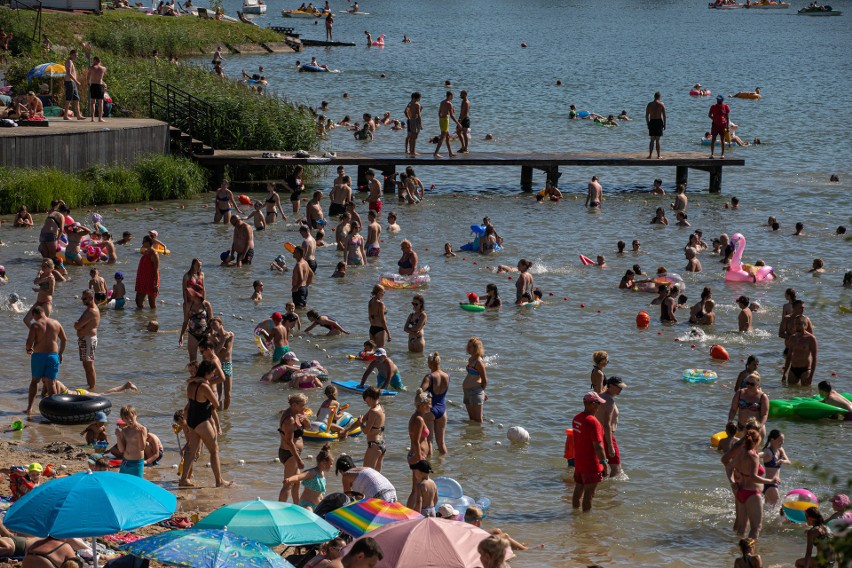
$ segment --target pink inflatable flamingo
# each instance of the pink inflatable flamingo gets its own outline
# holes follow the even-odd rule
[[[741,233],[736,233],[730,238],[730,243],[734,250],[731,260],[730,269],[726,272],[725,277],[726,281],[743,282],[749,282],[754,283],[773,280],[774,276],[773,268],[769,266],[761,266],[757,267],[752,265],[742,264],[741,262],[746,243],[745,237]]]
[[[385,44],[384,40],[385,34],[381,34],[378,38],[378,39],[372,42],[372,46],[379,46],[383,47]]]

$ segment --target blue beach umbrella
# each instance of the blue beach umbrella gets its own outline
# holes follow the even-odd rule
[[[325,542],[337,536],[339,531],[330,524],[312,512],[295,504],[256,499],[252,501],[245,501],[227,505],[212,512],[194,526],[199,529],[219,529],[226,528],[231,533],[248,538],[269,546],[281,545],[298,546]]]
[[[64,65],[52,62],[50,63],[45,63],[37,66],[30,70],[26,75],[29,85],[33,79],[64,77],[66,73],[66,69]]]
[[[37,537],[72,538],[92,537],[94,549],[94,537],[112,534],[122,530],[130,530],[158,522],[168,518],[174,513],[176,506],[176,496],[143,478],[111,472],[84,472],[46,482],[32,490],[12,505],[5,516],[4,523],[10,530]]]
[[[264,545],[225,530],[189,529],[169,531],[124,545],[123,549],[132,555],[157,561],[164,564],[197,568],[293,568],[293,565]]]

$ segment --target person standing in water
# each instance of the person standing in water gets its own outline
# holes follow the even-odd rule
[[[455,116],[455,110],[452,102],[454,95],[452,91],[447,91],[445,100],[442,101],[439,108],[439,118],[440,136],[434,154],[434,158],[442,158],[439,152],[443,143],[446,143],[450,159],[455,156],[451,148],[450,133],[450,119],[460,127],[460,123]]]
[[[470,140],[470,125],[471,127],[470,112],[471,104],[466,90],[462,90],[460,93],[461,100],[457,132],[461,145],[458,153],[468,153],[469,151],[468,147]]]
[[[94,364],[97,345],[97,329],[101,318],[100,311],[94,300],[94,293],[90,290],[85,290],[81,295],[82,302],[87,307],[74,325],[78,338],[79,354],[86,376],[88,389],[94,390],[96,386],[96,373]]]
[[[592,208],[601,208],[602,200],[602,187],[598,180],[598,176],[593,176],[591,181],[588,185],[588,191],[585,206]]]
[[[603,446],[603,427],[595,416],[600,406],[606,402],[600,395],[593,391],[585,394],[583,400],[584,410],[573,418],[572,425],[574,436],[575,451],[574,488],[572,499],[573,508],[577,509],[582,507],[583,512],[590,511],[597,486],[603,479],[606,474],[606,464],[608,463]]]
[[[627,385],[620,377],[614,376],[606,380],[605,390],[600,396],[606,401],[599,406],[596,412],[596,416],[603,426],[603,441],[605,456],[608,461],[609,470],[607,476],[611,478],[619,475],[622,471],[620,454],[615,435],[618,425],[619,411],[615,401],[615,396],[619,395]]]
[[[407,155],[416,156],[416,144],[418,136],[422,128],[422,116],[421,118],[422,107],[420,103],[421,97],[421,93],[415,92],[411,94],[411,99],[405,110],[405,115],[407,122],[407,132],[405,142],[405,152]]]
[[[661,100],[661,92],[655,92],[653,101],[649,103],[646,107],[645,117],[650,139],[648,160],[652,158],[654,148],[656,147],[657,158],[661,159],[660,150],[660,140],[666,128],[667,117],[666,116],[666,109],[664,104]]]
[[[534,283],[532,275],[528,272],[533,263],[525,259],[518,260],[517,266],[519,274],[516,284],[516,300],[515,304],[519,305],[533,300],[532,296],[532,292],[534,288]]]

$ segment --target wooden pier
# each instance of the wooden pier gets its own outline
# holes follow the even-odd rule
[[[708,152],[665,152],[663,159],[646,159],[646,153],[563,152],[557,153],[475,152],[465,154],[456,154],[454,158],[445,157],[437,159],[429,152],[412,158],[401,153],[361,153],[339,152],[333,157],[321,159],[319,154],[311,158],[296,158],[282,153],[280,158],[262,158],[263,151],[248,151],[216,150],[213,155],[193,155],[194,159],[200,164],[212,170],[215,178],[222,179],[225,166],[258,167],[307,165],[348,166],[358,166],[358,187],[365,186],[365,173],[369,168],[384,175],[386,192],[394,192],[393,183],[397,166],[410,166],[424,167],[470,166],[487,167],[508,166],[521,167],[521,186],[526,192],[532,189],[533,170],[543,170],[552,181],[557,182],[561,174],[560,167],[592,167],[596,168],[621,167],[675,167],[675,182],[687,183],[689,168],[709,173],[709,191],[714,194],[721,191],[723,168],[729,166],[745,166],[744,159],[708,159]]]

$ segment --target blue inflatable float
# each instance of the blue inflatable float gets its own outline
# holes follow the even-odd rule
[[[480,246],[480,237],[484,235],[485,231],[485,225],[471,225],[470,229],[475,236],[473,241],[459,247],[459,250],[466,251],[472,251],[479,252]],[[499,244],[495,244],[494,251],[500,251],[504,249]]]

